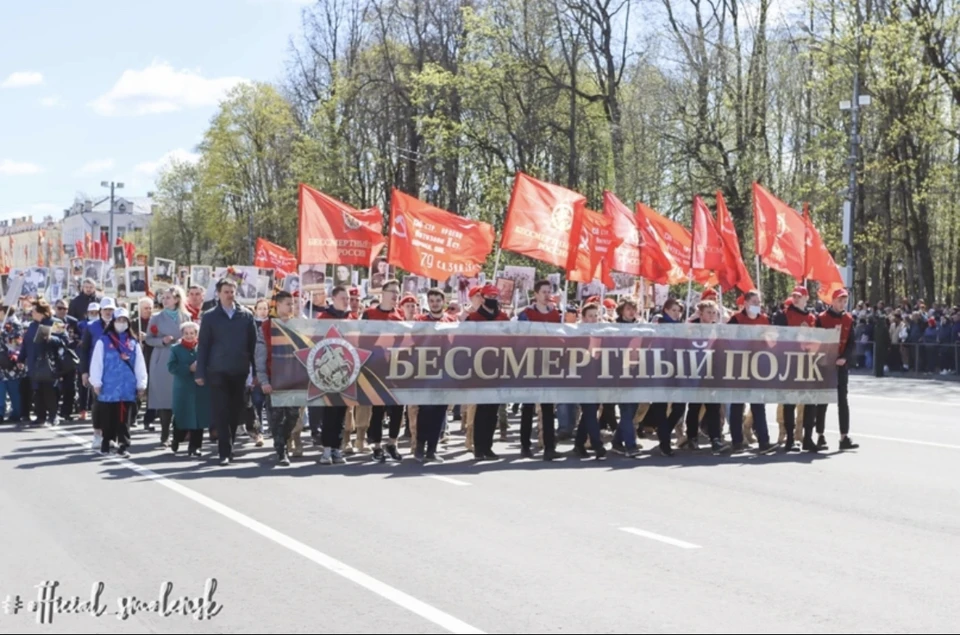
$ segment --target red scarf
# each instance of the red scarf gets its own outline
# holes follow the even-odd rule
[[[191,317],[191,321],[198,321],[199,317],[202,306],[197,308],[192,307],[191,305],[187,304],[186,306],[187,310]]]
[[[187,350],[192,351],[197,347],[198,340],[194,340],[193,342],[189,342],[185,340],[181,340],[180,344]]]

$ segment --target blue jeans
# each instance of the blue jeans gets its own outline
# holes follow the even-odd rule
[[[770,441],[768,427],[766,417],[766,408],[765,404],[750,404],[751,410],[753,417],[753,428],[759,443],[766,446]],[[730,406],[730,425],[731,439],[734,444],[742,443],[744,439],[743,428],[744,404],[740,403],[735,403]]]
[[[598,451],[603,447],[599,425],[598,412],[599,404],[581,404],[581,418],[576,432],[575,447],[585,447],[586,441],[589,436],[593,450]]]
[[[15,422],[20,421],[22,416],[21,408],[20,379],[9,379],[11,380],[0,381],[0,420],[5,420]],[[6,408],[6,399],[9,395],[11,406],[11,411],[9,417],[5,416]]]
[[[620,420],[612,442],[616,445],[619,442],[623,442],[627,450],[631,451],[637,449],[637,441],[636,428],[633,422],[638,408],[638,404],[619,404]]]
[[[571,404],[556,404],[556,417],[558,425],[558,433],[563,432],[570,436],[574,434],[576,422],[574,420],[575,405]]]

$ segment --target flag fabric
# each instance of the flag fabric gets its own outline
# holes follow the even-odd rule
[[[835,262],[814,225],[810,216],[809,207],[805,203],[803,213],[803,219],[805,226],[805,278],[816,281],[820,285],[818,293],[819,298],[825,302],[831,302],[833,291],[844,288],[843,278]]]
[[[110,259],[111,254],[109,244],[109,236],[105,233],[101,233],[100,254],[100,259],[105,261]]]
[[[299,185],[299,224],[298,255],[300,264],[335,264],[365,266],[369,268],[386,243],[382,234],[383,228],[382,213],[375,207],[365,210],[359,210],[304,184]]]
[[[653,219],[663,219],[656,211],[642,203],[637,202],[636,207],[636,216],[639,230],[644,247],[644,254],[641,267],[641,275],[647,279],[661,285],[679,284],[688,280],[685,270],[686,265],[689,261],[689,255],[686,262],[682,261],[678,262],[672,254]]]
[[[724,260],[723,241],[710,212],[701,196],[694,196],[693,203],[691,241],[692,242],[691,257],[691,268],[695,271],[719,272],[725,267]]]
[[[262,238],[258,238],[256,244],[255,259],[253,265],[257,267],[275,270],[275,277],[285,277],[286,275],[297,274],[298,266],[297,258],[282,247]]]
[[[623,240],[614,250],[613,259],[613,270],[637,276],[643,275],[643,253],[644,245],[643,238],[640,232],[637,218],[612,192],[604,191],[603,215],[611,219],[614,233]]]
[[[92,244],[92,239],[91,235],[88,231],[85,235],[85,252],[88,258],[93,258]]]
[[[135,258],[135,245],[131,242],[125,242],[125,250],[126,264],[128,267],[133,266]]]
[[[388,262],[414,274],[437,280],[448,280],[453,274],[463,274],[470,278],[479,272],[493,248],[495,230],[490,224],[472,220],[435,207],[393,188],[391,199],[391,212],[388,255]]]
[[[616,285],[611,276],[614,259],[614,250],[623,242],[623,238],[617,236],[614,230],[612,218],[593,211],[584,209],[582,213],[581,229],[578,238],[569,246],[569,258],[566,266],[567,280],[588,283],[598,278],[608,289],[615,289]]]
[[[75,244],[75,257],[80,258],[84,258],[85,256],[83,241],[77,240]]]
[[[582,213],[586,203],[586,196],[560,186],[540,181],[520,172],[516,176],[508,208],[500,245],[502,249],[527,256],[560,268],[567,267],[572,236],[579,236]]]
[[[94,242],[91,246],[92,249],[91,254],[91,259],[97,260],[101,259],[100,255],[100,251],[101,243],[99,242]]]
[[[762,262],[771,268],[793,276],[798,282],[804,279],[805,237],[806,233],[805,224],[800,214],[772,195],[765,188],[754,182],[753,193],[756,251]]]
[[[717,224],[723,240],[725,267],[717,274],[720,285],[725,289],[737,288],[744,293],[754,290],[754,284],[748,270],[743,261],[736,230],[722,194],[719,190],[716,195],[717,219]]]

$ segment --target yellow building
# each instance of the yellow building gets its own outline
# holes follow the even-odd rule
[[[0,221],[0,264],[5,271],[41,266],[63,266],[68,264],[62,248],[62,223],[56,222],[49,216],[38,222],[34,222],[32,215],[11,220]]]

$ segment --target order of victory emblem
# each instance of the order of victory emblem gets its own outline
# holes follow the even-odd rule
[[[297,357],[305,366],[309,380],[308,391],[308,402],[326,394],[342,394],[345,398],[356,400],[356,383],[364,364],[371,355],[369,351],[361,350],[345,339],[336,327],[332,327],[323,339],[319,341],[312,347],[297,352]]]
[[[345,212],[341,212],[344,225],[347,230],[358,230],[361,226],[361,222],[351,215]]]
[[[572,206],[567,203],[560,203],[554,207],[551,213],[551,224],[557,229],[561,231],[569,231],[573,224],[574,211]]]

